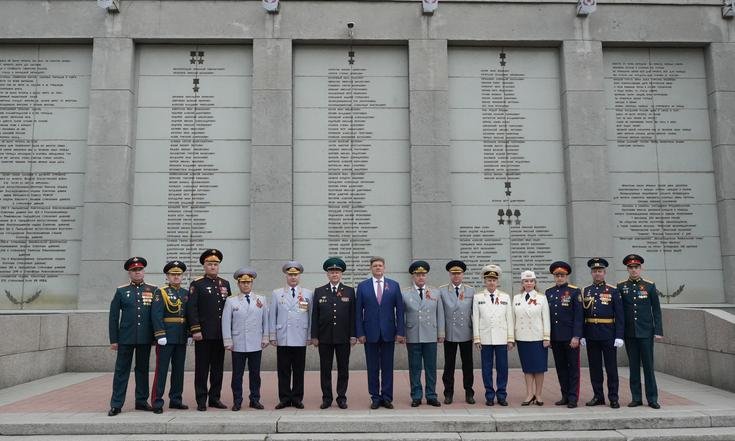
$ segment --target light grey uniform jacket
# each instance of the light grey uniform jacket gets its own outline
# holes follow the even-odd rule
[[[407,343],[426,343],[437,342],[437,338],[445,336],[445,321],[444,312],[439,290],[436,288],[425,285],[423,301],[420,297],[418,292],[413,285],[409,290],[403,291],[402,296],[403,296]]]
[[[311,310],[313,303],[313,292],[298,285],[296,289],[296,297],[293,297],[289,287],[279,288],[273,291],[269,308],[269,314],[270,340],[275,340],[278,346],[306,346],[310,340],[311,318]]]
[[[222,333],[225,347],[232,345],[232,351],[237,352],[252,352],[261,350],[261,343],[268,343],[268,306],[266,297],[250,292],[250,304],[243,294],[231,296],[227,298],[223,311],[222,320]]]
[[[447,341],[454,342],[464,342],[472,340],[472,306],[475,289],[471,286],[462,283],[459,288],[460,295],[458,297],[453,284],[444,285],[440,287],[441,300],[443,304],[446,327],[445,337]]]

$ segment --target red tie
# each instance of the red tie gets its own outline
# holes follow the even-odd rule
[[[378,304],[381,304],[383,292],[383,289],[381,284],[382,282],[382,280],[378,280],[377,283],[377,298]]]

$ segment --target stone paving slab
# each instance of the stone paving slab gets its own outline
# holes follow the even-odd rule
[[[483,416],[463,415],[436,414],[392,415],[350,415],[332,419],[319,419],[307,416],[282,416],[278,422],[278,433],[296,432],[309,433],[342,433],[347,432],[354,433],[385,432],[398,433],[405,432],[409,433],[416,432],[492,432],[496,430],[495,423],[489,415]]]
[[[702,428],[694,429],[690,428],[668,429],[638,429],[620,430],[619,433],[623,435],[626,441],[727,441],[731,441],[735,440],[735,427],[719,427],[715,428]]]

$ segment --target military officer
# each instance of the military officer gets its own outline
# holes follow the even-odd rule
[[[180,286],[186,266],[182,261],[174,260],[166,264],[163,269],[168,284],[155,290],[151,316],[154,332],[154,337],[157,341],[156,352],[156,370],[153,381],[151,401],[154,413],[159,414],[163,412],[163,395],[165,391],[166,378],[169,364],[171,364],[171,376],[169,396],[169,408],[178,409],[189,409],[182,400],[186,350],[188,334],[185,317],[188,298],[188,291]]]
[[[596,257],[589,260],[587,264],[591,271],[593,283],[582,290],[584,315],[584,336],[580,341],[581,345],[587,347],[590,375],[594,396],[586,405],[593,406],[605,404],[603,388],[603,360],[607,375],[608,397],[610,401],[610,407],[615,409],[619,408],[617,357],[617,349],[624,344],[623,338],[624,320],[622,302],[618,291],[616,287],[605,282],[606,270],[609,264],[604,258]]]
[[[226,405],[220,401],[223,374],[224,352],[224,347],[222,335],[222,313],[226,300],[231,294],[230,286],[228,281],[218,276],[223,254],[218,249],[208,249],[201,254],[199,261],[203,265],[205,274],[191,282],[190,287],[189,303],[187,307],[187,320],[195,345],[195,392],[198,411],[207,411],[207,401],[209,406],[221,409],[227,409]],[[207,380],[209,376],[209,390],[207,386]]]
[[[645,379],[645,391],[648,404],[651,408],[659,409],[657,386],[655,377],[653,356],[654,348],[654,341],[659,342],[663,340],[663,335],[660,304],[657,289],[654,282],[640,278],[644,259],[636,254],[630,254],[623,259],[623,263],[627,268],[629,275],[628,279],[620,282],[617,286],[622,298],[625,320],[624,338],[626,351],[629,359],[630,379],[630,385],[632,400],[627,407],[636,407],[642,405],[640,366],[642,362]]]
[[[311,344],[310,334],[310,324],[313,292],[300,286],[300,276],[304,269],[301,263],[294,261],[289,261],[283,265],[282,270],[286,277],[286,287],[273,290],[269,311],[270,343],[277,347],[277,362],[279,402],[274,408],[281,409],[290,406],[303,409],[304,382],[306,347]]]
[[[442,285],[439,289],[445,316],[444,367],[442,378],[444,389],[444,403],[449,404],[453,403],[454,385],[454,376],[457,350],[459,349],[461,361],[463,378],[463,386],[465,393],[465,399],[468,404],[475,404],[473,385],[474,381],[473,361],[472,324],[472,306],[475,289],[471,286],[463,283],[463,279],[466,268],[466,264],[460,260],[451,260],[445,267],[449,274],[451,284]]]
[[[404,307],[406,331],[406,344],[408,353],[409,373],[411,389],[412,407],[420,406],[423,394],[421,382],[421,372],[423,367],[426,382],[425,393],[427,404],[437,407],[441,406],[436,393],[436,369],[437,343],[443,343],[445,335],[445,323],[444,312],[439,290],[426,284],[430,266],[426,261],[419,260],[412,263],[409,268],[409,272],[412,276],[413,286],[402,293]]]
[[[149,360],[153,334],[150,313],[155,287],[144,282],[144,269],[147,265],[146,259],[139,257],[132,257],[123,264],[130,278],[130,283],[117,288],[110,305],[109,318],[109,337],[112,350],[117,351],[112,394],[108,416],[114,416],[119,414],[124,403],[133,355],[135,355],[135,409],[149,411],[154,410],[147,402],[149,394]]]
[[[577,287],[568,283],[568,277],[572,271],[571,266],[565,261],[556,261],[550,265],[549,270],[554,277],[555,285],[547,289],[545,293],[550,307],[551,325],[551,346],[560,387],[561,391],[561,399],[554,403],[559,406],[565,405],[569,408],[576,408],[579,396],[580,376],[580,340],[583,335],[583,312],[581,290]]]
[[[481,271],[483,277],[485,288],[482,292],[476,294],[473,299],[473,342],[481,352],[482,376],[485,389],[486,406],[493,406],[496,398],[499,405],[508,406],[507,398],[508,364],[508,353],[515,345],[514,315],[510,296],[497,288],[502,271],[498,265],[490,264],[483,267]],[[493,387],[493,360],[494,358],[497,375],[496,380],[496,388]]]
[[[357,341],[355,333],[355,292],[353,287],[345,285],[341,282],[342,275],[346,268],[346,263],[338,257],[330,257],[323,264],[323,268],[326,272],[329,281],[326,285],[316,288],[314,292],[314,303],[312,307],[311,330],[312,344],[318,348],[320,359],[320,381],[322,392],[322,400],[321,409],[325,409],[331,406],[333,397],[331,383],[332,365],[336,353],[337,369],[337,404],[339,408],[344,409],[348,407],[346,398],[349,376],[349,360],[351,348]]]
[[[233,368],[231,384],[234,402],[232,407],[232,411],[240,411],[243,399],[243,380],[245,364],[248,363],[249,379],[249,408],[261,409],[265,408],[260,402],[260,390],[261,382],[260,371],[262,355],[262,350],[269,344],[268,309],[266,297],[257,294],[252,291],[253,283],[257,275],[255,270],[245,266],[234,273],[234,277],[237,282],[240,293],[236,296],[231,296],[226,300],[222,320],[222,331],[225,348],[232,352],[232,364]]]

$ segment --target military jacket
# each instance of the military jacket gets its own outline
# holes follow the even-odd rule
[[[463,342],[472,340],[472,306],[475,289],[471,286],[462,283],[459,288],[459,296],[457,293],[453,284],[443,285],[439,288],[441,300],[443,305],[445,321],[445,337],[447,341],[454,342]]]
[[[253,352],[262,350],[261,343],[268,343],[268,306],[266,297],[250,292],[250,303],[244,294],[234,295],[227,299],[222,317],[222,329],[225,347],[231,345],[234,352]]]
[[[331,284],[327,283],[326,285],[316,288],[314,292],[314,303],[312,307],[311,330],[311,337],[319,339],[319,343],[336,344],[349,343],[351,338],[355,337],[355,293],[354,288],[339,283],[336,295],[332,293]]]
[[[618,283],[617,287],[621,295],[622,299],[625,317],[625,330],[624,334],[626,338],[643,338],[652,337],[655,335],[663,335],[660,304],[657,288],[653,282],[643,279],[633,280],[629,279]]]
[[[201,332],[205,340],[222,340],[222,313],[226,300],[231,294],[229,282],[219,277],[213,279],[208,277],[202,276],[191,282],[189,296],[189,303],[187,307],[187,317],[189,329],[192,334]]]
[[[423,299],[419,296],[419,292],[413,287],[402,292],[404,307],[406,334],[406,343],[426,343],[437,342],[438,338],[445,337],[445,319],[443,306],[438,289],[426,285],[424,288]]]
[[[151,344],[153,340],[153,335],[150,312],[156,287],[145,283],[137,285],[132,283],[118,287],[111,302],[109,314],[109,339],[111,344],[115,343],[132,345],[137,344]]]
[[[575,337],[579,338],[583,337],[583,311],[581,290],[577,287],[573,285],[565,283],[565,284],[548,288],[545,292],[546,297],[549,304],[551,324],[551,341],[568,341]]]
[[[163,338],[164,336],[167,340],[167,344],[187,344],[188,332],[186,321],[186,311],[188,299],[188,291],[184,288],[167,285],[157,288],[154,294],[154,300],[151,309],[151,316],[155,339]]]
[[[584,288],[582,297],[585,321],[584,328],[584,338],[591,340],[600,340],[623,339],[625,321],[624,316],[621,297],[616,287],[602,282],[603,283],[590,285]]]
[[[278,346],[306,346],[311,334],[311,309],[313,305],[313,292],[296,285],[295,290],[295,296],[293,296],[289,287],[274,290],[269,307],[269,328],[270,340],[275,340]]]

